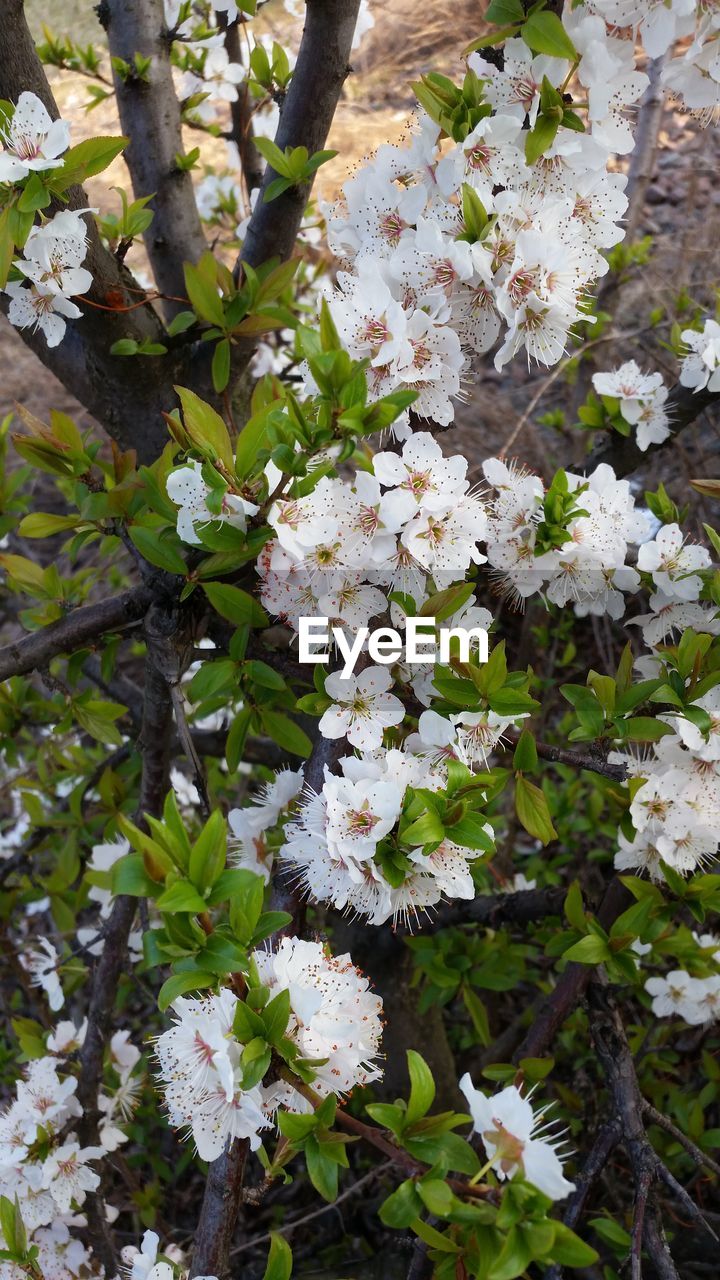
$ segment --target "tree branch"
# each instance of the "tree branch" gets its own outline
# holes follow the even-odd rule
[[[105,632],[122,629],[140,620],[147,611],[152,599],[149,587],[140,585],[120,593],[116,596],[74,610],[61,619],[0,649],[0,681],[19,675],[23,675],[39,667],[45,666],[56,656],[74,651],[93,641]]]
[[[717,1238],[693,1200],[667,1169],[647,1138],[643,1121],[645,1102],[640,1091],[633,1058],[622,1021],[610,989],[599,982],[593,982],[589,988],[590,1026],[598,1058],[602,1067],[612,1099],[614,1115],[621,1125],[621,1141],[629,1156],[635,1184],[635,1202],[630,1260],[632,1280],[642,1280],[642,1246],[647,1243],[647,1226],[651,1219],[648,1203],[650,1189],[656,1181],[663,1181],[694,1219],[698,1220]],[[672,1260],[665,1244],[665,1275],[673,1274],[667,1269]],[[650,1242],[653,1247],[663,1240],[660,1234],[656,1240],[651,1231]]]
[[[264,171],[264,162],[255,146],[250,95],[246,79],[238,88],[238,97],[230,106],[232,129],[232,138],[238,149],[244,182],[248,198],[262,184]],[[241,23],[237,19],[226,27],[225,47],[231,62],[239,64],[243,63],[240,35]]]
[[[145,76],[123,75],[114,69],[113,74],[121,126],[130,139],[125,155],[136,199],[153,195],[149,206],[154,212],[153,222],[143,237],[158,288],[162,293],[183,297],[185,293],[183,262],[196,262],[207,247],[195,199],[190,171],[178,167],[175,157],[184,155],[179,102],[175,92],[169,55],[170,43],[165,26],[162,0],[107,0],[102,10],[111,55],[132,66],[136,52],[152,61]],[[184,306],[183,302],[169,301],[165,304],[168,315],[173,315]]]
[[[582,998],[595,971],[594,967],[576,962],[569,962],[550,995],[543,999],[533,1012],[533,1020],[529,1031],[513,1056],[513,1061],[518,1062],[523,1058],[543,1056],[562,1024]],[[614,877],[606,891],[597,914],[597,919],[604,929],[609,929],[613,922],[632,902],[632,896],[618,878]]]
[[[716,407],[720,401],[720,392],[711,392],[706,389],[696,392],[677,383],[671,390],[665,406],[670,422],[673,434],[660,444],[651,444],[645,452],[638,449],[633,435],[624,438],[613,431],[611,438],[599,445],[590,455],[584,467],[586,475],[602,463],[609,464],[620,479],[648,465],[649,460],[672,450],[676,437],[706,410]]]
[[[422,925],[422,935],[433,934],[446,928],[470,924],[496,929],[504,925],[525,925],[552,915],[562,915],[566,891],[563,887],[553,887],[545,889],[535,889],[503,894],[482,894],[470,901],[455,901],[443,904],[435,916]]]
[[[116,898],[106,925],[104,945],[94,969],[85,1038],[80,1054],[80,1069],[77,1098],[84,1111],[78,1127],[83,1146],[96,1142],[99,1116],[97,1093],[103,1077],[105,1049],[111,1028],[113,1011],[119,980],[126,966],[128,941],[137,905],[135,897],[121,895]],[[147,631],[148,650],[144,696],[143,721],[140,744],[143,760],[140,792],[135,821],[146,827],[145,814],[160,815],[169,780],[172,705],[168,686],[154,652],[154,635]],[[100,1196],[95,1193],[86,1198],[86,1211],[94,1250],[98,1255],[109,1280],[117,1274],[117,1259]]]
[[[613,780],[623,782],[627,777],[626,765],[609,763],[603,754],[601,745],[597,743],[598,749],[594,749],[596,744],[589,744],[588,750],[584,753],[535,740],[537,754],[540,758],[551,763],[562,763],[573,767],[598,773]],[[508,730],[504,736],[513,744],[517,744],[521,735],[518,731]]]
[[[109,355],[111,345],[122,337],[160,342],[164,331],[152,305],[136,307],[140,294],[131,274],[102,244],[92,217],[87,222],[88,248],[84,264],[93,275],[93,285],[87,296],[94,306],[87,306],[82,317],[68,325],[65,338],[57,347],[49,348],[42,334],[27,328],[19,331],[23,340],[74,396],[78,398],[123,449],[136,448],[141,461],[150,462],[161,452],[168,437],[161,413],[175,404],[173,386],[178,380],[178,362],[172,356],[144,357],[132,363],[133,378],[127,378],[128,367],[126,359]],[[60,115],[24,15],[23,0],[5,0],[0,25],[0,98],[16,102],[23,91],[31,91],[39,97],[54,120]],[[90,202],[82,187],[72,187],[67,195],[70,209],[88,208]],[[9,296],[0,294],[0,307],[7,312]]]
[[[572,1229],[576,1227],[584,1211],[591,1189],[604,1168],[611,1154],[621,1137],[621,1126],[616,1117],[599,1130],[594,1143],[580,1171],[575,1177],[575,1189],[566,1202],[563,1218],[564,1224]],[[543,1280],[561,1280],[563,1270],[559,1264],[554,1264],[544,1271]]]
[[[359,0],[307,0],[305,26],[296,65],[281,112],[275,141],[282,151],[288,146],[305,146],[311,155],[324,147],[344,82],[350,70],[349,62],[351,45],[359,8]],[[263,203],[263,195],[277,174],[268,164],[259,198],[249,224],[240,258],[255,267],[274,255],[284,260],[291,255],[309,195],[311,183],[291,188],[269,203]]]
[[[720,1177],[720,1164],[700,1148],[686,1135],[666,1116],[647,1101],[644,1101],[644,1112],[650,1122],[656,1125],[672,1136],[686,1151],[693,1159],[698,1166],[704,1166]]]

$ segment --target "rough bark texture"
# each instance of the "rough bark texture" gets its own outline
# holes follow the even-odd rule
[[[180,109],[173,83],[169,54],[170,45],[165,26],[162,0],[107,0],[103,10],[111,55],[132,65],[136,52],[152,61],[145,78],[132,75],[124,77],[114,69],[116,95],[122,130],[131,139],[125,154],[136,198],[153,196],[149,205],[155,216],[144,238],[158,289],[164,294],[182,298],[185,294],[183,262],[196,262],[205,249],[205,240],[194,195],[191,172],[178,168],[175,157],[183,152]],[[164,307],[170,316],[183,307],[181,302],[167,301]]]
[[[231,104],[232,140],[237,144],[245,187],[249,195],[262,184],[265,164],[255,145],[252,118],[252,101],[246,81],[238,87],[238,98]],[[236,20],[227,27],[225,37],[225,47],[231,62],[243,63],[242,49],[240,35],[240,22]]]
[[[230,1145],[225,1153],[209,1167],[200,1217],[194,1239],[194,1247],[189,1274],[191,1278],[202,1275],[216,1276],[219,1280],[223,1280],[228,1271],[229,1255],[239,1210],[245,1166],[248,1152],[248,1141],[236,1139]]]
[[[116,596],[72,611],[63,618],[0,649],[0,681],[43,667],[59,654],[73,652],[107,631],[118,630],[139,620],[147,610],[153,594],[149,588],[142,586],[129,589]]]
[[[563,1023],[578,1005],[584,996],[595,971],[593,966],[571,961],[567,965],[551,994],[541,1001],[535,1010],[532,1024],[525,1038],[513,1056],[513,1061],[518,1062],[525,1057],[540,1057],[547,1051]],[[609,884],[597,913],[597,920],[607,932],[613,923],[632,903],[632,896],[616,876]]]
[[[359,0],[307,0],[306,21],[296,66],[281,113],[275,141],[280,148],[306,146],[311,155],[324,147],[343,84],[350,70],[350,50],[359,8]],[[291,188],[267,204],[263,203],[263,193],[278,174],[268,165],[253,217],[250,222],[241,255],[242,259],[256,266],[274,255],[286,260],[291,254],[309,194],[309,185]]]
[[[175,403],[173,383],[179,381],[176,360],[172,357],[144,357],[133,362],[131,379],[126,359],[109,355],[111,345],[122,337],[161,341],[163,330],[158,316],[150,305],[127,311],[117,309],[134,305],[140,294],[128,290],[135,284],[130,274],[102,244],[92,218],[88,218],[88,250],[84,266],[93,274],[93,285],[87,296],[91,304],[83,307],[83,318],[69,323],[64,340],[57,347],[49,349],[42,334],[23,329],[21,335],[42,361],[88,409],[122,448],[137,448],[140,461],[149,462],[159,454],[168,437],[161,413]],[[15,102],[24,90],[36,93],[54,119],[59,113],[24,16],[22,0],[4,0],[0,25],[0,98]],[[87,208],[90,202],[82,188],[76,187],[69,191],[70,208]],[[6,310],[10,299],[0,294],[0,305]]]
[[[97,1107],[98,1089],[103,1077],[105,1050],[110,1034],[118,984],[127,964],[128,941],[137,905],[136,898],[125,895],[116,897],[106,928],[103,950],[94,968],[85,1039],[80,1054],[80,1071],[77,1096],[84,1110],[78,1127],[82,1144],[95,1145],[100,1114]],[[151,614],[146,621],[147,658],[146,662],[141,733],[138,744],[142,757],[142,771],[136,821],[146,829],[146,814],[159,817],[169,785],[170,749],[172,738],[172,705],[169,685],[163,673],[166,665],[165,646],[159,641],[157,619]],[[100,1258],[108,1280],[117,1275],[117,1259],[99,1193],[87,1196],[86,1210],[93,1249]],[[188,618],[170,609],[165,612],[167,637],[178,638],[178,650],[183,647],[183,630]]]
[[[692,424],[706,409],[716,409],[720,403],[720,393],[704,390],[696,392],[677,383],[671,390],[665,405],[673,434],[661,444],[653,444],[644,452],[638,449],[634,436],[623,437],[614,432],[611,439],[592,452],[584,469],[588,473],[601,463],[607,463],[612,466],[618,477],[626,476],[643,467],[654,455],[672,450],[675,438],[683,429]]]

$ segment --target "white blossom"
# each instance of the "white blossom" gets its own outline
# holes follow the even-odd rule
[[[535,1115],[529,1098],[522,1095],[516,1086],[509,1085],[491,1098],[473,1086],[470,1076],[466,1073],[460,1081],[460,1088],[468,1102],[473,1122],[474,1131],[480,1135],[487,1154],[499,1179],[503,1180],[519,1172],[550,1199],[557,1200],[563,1199],[574,1190],[574,1185],[564,1177],[561,1160],[557,1153],[558,1141],[549,1134],[547,1124],[543,1123],[546,1112],[542,1110]]]

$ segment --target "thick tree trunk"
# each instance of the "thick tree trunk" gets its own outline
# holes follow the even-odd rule
[[[177,166],[176,156],[183,154],[180,108],[173,83],[169,54],[170,44],[165,26],[162,0],[106,0],[103,11],[111,55],[132,66],[136,53],[151,60],[145,77],[113,71],[121,127],[131,140],[125,154],[136,198],[152,196],[149,206],[155,214],[144,240],[159,291],[175,299],[185,296],[183,262],[197,262],[206,246],[194,194],[191,173]],[[168,299],[164,310],[171,316],[188,304]]]
[[[69,324],[64,339],[56,348],[49,348],[43,335],[27,329],[21,331],[22,338],[75,397],[79,399],[123,449],[136,448],[140,462],[149,462],[158,456],[168,438],[161,411],[171,409],[176,402],[173,384],[179,380],[180,362],[175,356],[127,358],[110,355],[110,347],[120,338],[163,340],[163,325],[151,305],[136,307],[140,295],[129,272],[103,245],[92,217],[87,217],[88,249],[84,264],[94,277],[82,318]],[[0,25],[0,98],[16,102],[23,91],[34,92],[55,119],[59,113],[25,18],[22,0],[4,0]],[[70,208],[88,208],[90,201],[82,188],[76,187],[69,191]],[[8,297],[0,294],[0,305],[7,309]]]

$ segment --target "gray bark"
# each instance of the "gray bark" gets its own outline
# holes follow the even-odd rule
[[[144,237],[145,244],[159,291],[176,298],[185,296],[183,262],[197,262],[206,245],[194,195],[191,173],[176,166],[175,156],[183,153],[180,106],[175,92],[169,55],[170,45],[164,21],[162,0],[107,0],[103,12],[111,55],[132,65],[135,53],[152,59],[146,80],[132,75],[125,78],[114,69],[115,88],[122,130],[131,139],[125,154],[136,198],[153,196],[148,207],[154,210],[154,218]],[[165,308],[169,316],[183,308],[183,302],[167,301]]]

